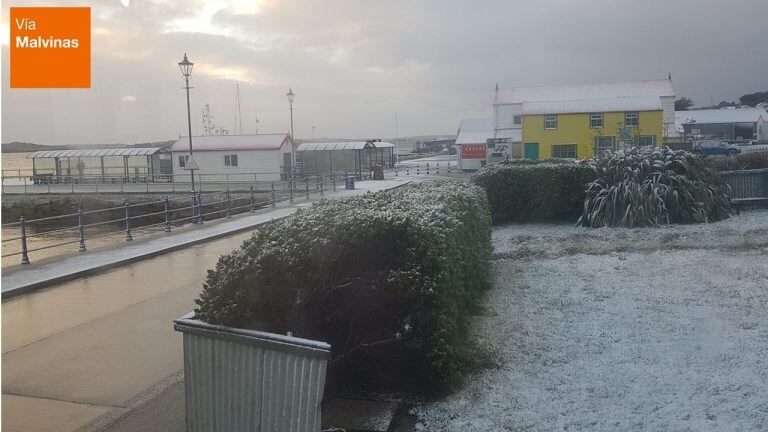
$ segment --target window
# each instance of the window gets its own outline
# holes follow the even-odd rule
[[[602,128],[604,125],[604,118],[603,114],[590,114],[590,128]]]
[[[178,161],[179,159],[179,166],[180,168],[184,168],[186,165],[186,161],[188,160],[189,156],[179,156]]]
[[[638,126],[639,124],[639,116],[637,112],[626,112],[625,115],[624,122],[625,126]]]
[[[520,115],[514,115],[513,120],[513,124],[516,125],[521,125],[522,120],[522,116]]]
[[[544,118],[544,129],[557,129],[558,121],[557,115],[545,115]]]
[[[599,136],[594,138],[595,156],[600,157],[605,156],[606,152],[615,150],[615,136]]]
[[[238,166],[238,161],[236,153],[231,155],[224,155],[224,165],[234,167]]]
[[[638,145],[641,146],[651,146],[655,147],[656,145],[656,136],[654,135],[641,135],[639,136],[638,137]]]
[[[569,158],[573,159],[577,158],[577,146],[574,144],[569,144],[565,145],[552,145],[551,150],[551,158]]]

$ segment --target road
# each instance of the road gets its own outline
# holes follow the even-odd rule
[[[235,249],[250,234],[244,233],[202,245],[191,247],[11,300],[3,304],[2,334],[3,366],[3,409],[2,430],[7,431],[71,431],[116,408],[128,408],[135,397],[183,369],[181,337],[172,330],[171,320],[192,310],[207,269],[212,268],[220,255]]]

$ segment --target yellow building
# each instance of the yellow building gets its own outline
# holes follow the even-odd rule
[[[606,150],[614,150],[636,145],[647,145],[660,146],[677,131],[674,126],[674,93],[670,79],[613,83],[498,89],[494,101],[494,137],[489,142],[489,154],[492,146],[508,149],[507,157],[535,159],[562,158],[583,158],[599,156]]]
[[[570,102],[567,109],[547,107],[532,109],[526,114],[525,103],[522,121],[522,150],[520,157],[531,159],[570,158],[589,158],[602,155],[605,150],[616,150],[637,145],[644,146],[659,146],[663,141],[663,116],[661,107],[654,107],[646,102],[623,100],[620,105],[613,101],[608,101],[604,104],[597,101],[581,102]]]

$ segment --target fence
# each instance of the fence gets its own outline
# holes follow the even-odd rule
[[[400,163],[395,165],[394,170],[394,175],[397,176],[431,175],[450,176],[455,176],[463,174],[467,174],[464,171],[460,170],[456,164],[449,161],[447,162],[432,162],[410,163]]]
[[[18,222],[3,224],[3,228],[19,228],[19,236],[0,240],[4,246],[10,242],[20,242],[19,252],[3,254],[2,258],[21,256],[21,264],[30,264],[29,254],[36,251],[77,244],[79,252],[86,252],[88,240],[109,236],[122,235],[126,241],[132,241],[136,231],[157,230],[167,232],[184,223],[203,224],[205,220],[231,216],[237,213],[254,212],[257,208],[268,205],[275,208],[278,203],[298,199],[309,199],[312,194],[324,195],[326,191],[335,191],[338,186],[344,187],[345,176],[329,174],[268,183],[252,184],[244,188],[226,190],[219,192],[195,192],[183,197],[165,198],[158,200],[133,204],[127,201],[122,205],[103,209],[85,210],[81,207],[72,213],[35,219],[20,218]],[[27,246],[30,239],[44,239],[69,232],[75,238],[31,248]],[[30,233],[30,227],[45,228],[56,224],[54,229]],[[97,227],[114,227],[118,229],[92,234]]]
[[[7,171],[3,171],[1,187],[3,193],[26,194],[49,193],[162,193],[186,191],[191,190],[191,177],[189,173],[156,175],[152,178],[140,177],[126,177],[119,175],[107,175],[45,176],[7,175]],[[289,181],[285,172],[215,173],[196,173],[194,177],[196,191],[222,191],[252,186],[267,187],[272,183]],[[338,171],[322,175],[339,177],[353,174]],[[371,173],[364,173],[360,176],[356,179],[369,178]],[[302,179],[306,176],[296,175],[296,179]],[[311,175],[306,177],[316,178],[318,175]]]
[[[719,173],[730,187],[732,200],[736,203],[756,203],[768,201],[768,169],[755,169],[751,170],[728,171]]]

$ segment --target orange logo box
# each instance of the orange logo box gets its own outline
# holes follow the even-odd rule
[[[91,16],[89,7],[10,7],[10,88],[90,88],[91,60]]]

